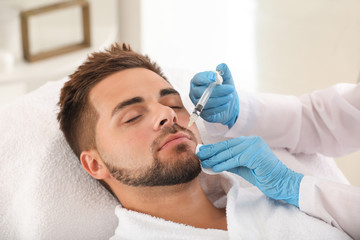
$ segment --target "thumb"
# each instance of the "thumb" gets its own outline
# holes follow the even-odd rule
[[[223,80],[223,84],[232,85],[234,86],[234,83],[231,72],[227,65],[224,63],[220,63],[222,64],[219,64],[216,68],[217,71],[221,71],[223,73],[222,75],[220,74],[222,76]]]

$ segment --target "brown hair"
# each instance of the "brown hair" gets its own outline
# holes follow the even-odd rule
[[[166,79],[158,65],[150,60],[148,56],[139,54],[133,51],[129,45],[115,43],[108,49],[102,52],[98,52],[92,53],[84,63],[71,75],[69,81],[65,83],[61,91],[60,99],[58,104],[60,108],[57,118],[60,124],[60,128],[64,134],[68,144],[79,159],[82,151],[96,148],[95,135],[95,128],[98,118],[98,114],[92,105],[89,100],[89,92],[94,86],[108,76],[119,71],[134,68],[144,68],[154,72]]]

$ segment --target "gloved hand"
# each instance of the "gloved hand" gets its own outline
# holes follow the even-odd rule
[[[201,117],[205,120],[209,122],[220,123],[224,125],[228,126],[229,129],[233,126],[236,121],[239,114],[239,98],[237,93],[235,89],[234,82],[231,73],[226,64],[222,63],[217,66],[216,71],[222,71],[223,73],[222,77],[223,81],[222,85],[217,85],[214,89],[212,93],[201,114]],[[194,105],[196,105],[201,97],[203,93],[209,84],[216,81],[216,73],[209,71],[197,73],[192,79],[190,85],[190,91],[189,96]]]
[[[242,177],[249,182],[256,186],[266,195],[274,199],[283,200],[298,207],[300,182],[304,176],[287,168],[274,154],[265,142],[260,137],[254,136],[250,137],[241,137],[217,143],[213,145],[206,145],[202,146],[197,154],[201,161],[204,168],[208,168],[212,167],[212,170],[216,172],[227,171],[234,173]]]

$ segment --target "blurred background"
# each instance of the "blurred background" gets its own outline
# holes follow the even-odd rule
[[[360,80],[360,0],[315,0],[311,1],[285,0],[117,0],[88,0],[90,7],[91,47],[31,63],[24,61],[22,53],[20,22],[19,12],[65,1],[55,0],[0,0],[0,106],[10,102],[22,95],[37,88],[46,82],[58,80],[72,73],[90,53],[108,46],[115,41],[130,43],[135,50],[147,54],[165,68],[177,68],[195,72],[215,69],[217,64],[224,62],[228,64],[240,88],[248,91],[290,94],[298,96],[342,82],[355,83]],[[80,40],[82,30],[80,9],[74,8],[32,17],[29,21],[29,32],[30,46],[35,53]],[[336,159],[338,165],[352,184],[360,187],[360,151],[345,157]]]

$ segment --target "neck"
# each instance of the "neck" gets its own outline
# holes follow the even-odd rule
[[[226,230],[226,215],[224,209],[217,209],[209,200],[203,190],[197,178],[188,183],[173,186],[151,187],[134,187],[122,185],[114,189],[115,194],[124,207],[131,210],[162,218],[166,220],[193,226],[200,228],[213,228]],[[121,189],[121,192],[116,190]]]

